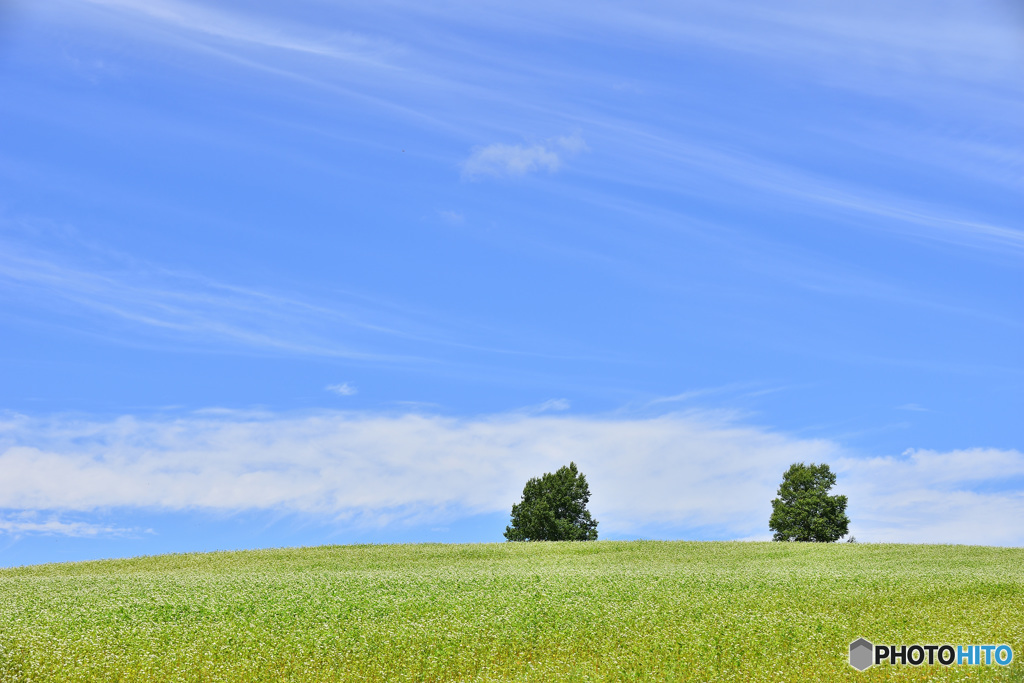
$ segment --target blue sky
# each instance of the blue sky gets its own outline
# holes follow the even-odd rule
[[[864,541],[1024,544],[1024,270],[1024,11],[1016,2],[637,2],[256,2],[56,0],[4,3],[0,20],[0,566],[175,551],[353,542],[497,541],[526,479],[575,460],[589,477],[601,538],[764,539],[773,491],[791,461],[830,462],[850,500],[851,532]]]

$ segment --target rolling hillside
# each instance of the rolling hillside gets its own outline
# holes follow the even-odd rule
[[[175,555],[0,570],[0,681],[451,681],[886,680],[1024,680],[1024,549],[954,546],[661,542],[597,542],[587,543],[349,546]],[[875,666],[860,674],[847,664],[848,644],[861,635],[877,643],[1008,643],[1017,655],[1011,666]]]

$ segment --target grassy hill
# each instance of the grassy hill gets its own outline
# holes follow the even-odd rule
[[[1024,549],[946,546],[659,542],[597,542],[461,545],[326,546],[313,548],[175,555],[0,570],[0,681],[539,681],[674,680],[800,681],[821,680],[1024,680]],[[1008,643],[1015,649],[1012,667],[879,666],[860,674],[847,665],[848,644],[860,635],[879,643]]]

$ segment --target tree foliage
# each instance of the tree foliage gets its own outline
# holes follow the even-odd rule
[[[578,472],[575,463],[571,462],[569,466],[560,468],[554,473],[545,473],[539,478],[531,478],[525,485],[520,503],[512,505],[511,524],[507,526],[504,535],[508,541],[581,541],[596,540],[598,522],[592,518],[586,507],[590,497],[589,487],[584,474]]]
[[[848,533],[849,520],[845,513],[848,497],[841,495],[827,495],[837,480],[827,464],[814,464],[794,463],[784,474],[775,499],[771,502],[773,510],[768,527],[774,532],[773,541],[833,542]]]

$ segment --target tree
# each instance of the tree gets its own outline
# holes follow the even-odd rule
[[[580,541],[597,540],[597,523],[586,508],[590,495],[589,488],[585,476],[577,470],[575,463],[571,462],[569,466],[558,469],[554,474],[546,473],[539,478],[531,478],[524,487],[521,502],[512,506],[510,525],[506,527],[504,535],[508,541]]]
[[[814,464],[794,463],[784,474],[775,499],[772,502],[773,511],[768,526],[774,533],[774,541],[833,542],[848,533],[849,518],[845,515],[847,496],[827,494],[837,480],[827,464]]]

